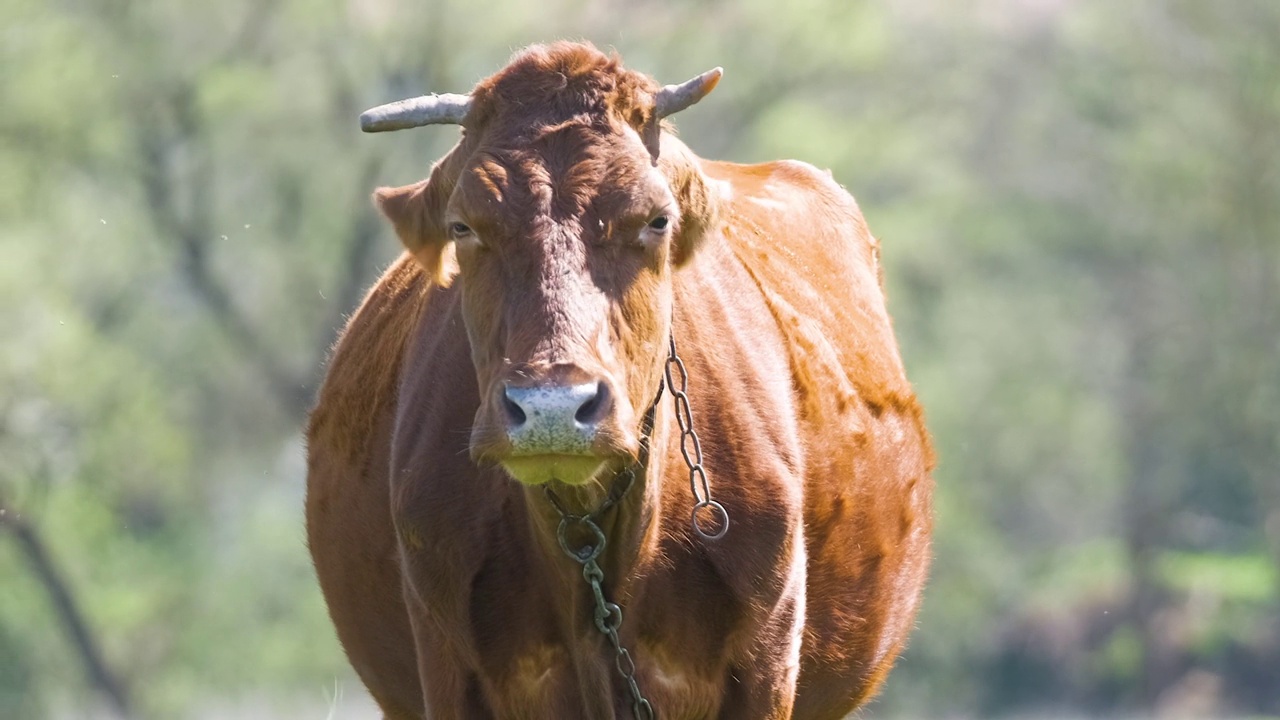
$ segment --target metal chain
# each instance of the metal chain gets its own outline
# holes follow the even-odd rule
[[[709,540],[720,540],[729,530],[729,517],[725,508],[711,497],[708,475],[703,465],[702,449],[694,425],[691,408],[687,394],[688,376],[684,363],[677,353],[673,332],[669,337],[669,356],[666,362],[665,373],[666,384],[674,399],[677,422],[681,431],[680,450],[689,471],[689,480],[692,493],[696,501],[691,514],[691,520],[694,531],[703,538]],[[712,510],[719,520],[719,528],[713,532],[708,532],[699,524],[699,512],[705,509]],[[672,369],[678,370],[678,384]]]
[[[581,516],[562,513],[557,533],[561,548],[573,560],[583,565],[583,578],[591,587],[595,603],[594,618],[596,628],[610,640],[615,652],[615,668],[627,684],[632,701],[633,716],[638,720],[654,720],[655,714],[652,704],[643,696],[635,679],[636,667],[630,653],[621,643],[618,631],[622,623],[622,611],[620,606],[605,599],[602,587],[604,575],[597,561],[605,546],[606,541],[604,533],[595,522],[591,514]],[[575,550],[570,547],[568,540],[569,527],[575,524],[580,525],[590,532],[595,541],[583,544]]]

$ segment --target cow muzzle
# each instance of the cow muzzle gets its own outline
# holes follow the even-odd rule
[[[473,453],[501,463],[512,476],[523,483],[538,484],[554,480],[572,484],[583,484],[598,476],[607,466],[634,451],[631,433],[620,432],[620,408],[611,382],[600,373],[588,373],[574,366],[557,366],[538,372],[523,368],[494,383],[488,406],[482,412],[473,441]]]
[[[601,419],[607,414],[612,403],[608,386],[602,381],[568,385],[545,384],[524,387],[503,382],[500,401],[512,450],[518,454],[589,454]]]

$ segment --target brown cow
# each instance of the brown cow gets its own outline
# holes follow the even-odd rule
[[[623,673],[633,664],[635,688],[661,718],[840,718],[872,695],[902,648],[918,604],[929,558],[931,451],[918,404],[904,375],[878,279],[878,249],[853,199],[826,174],[798,161],[746,166],[701,160],[665,129],[662,117],[700,100],[719,80],[719,69],[666,89],[589,46],[563,43],[529,48],[467,95],[431,96],[377,108],[362,118],[371,131],[458,121],[463,137],[422,183],[376,191],[376,201],[409,251],[378,282],[341,336],[309,427],[308,536],[321,587],[348,658],[388,718],[624,718],[648,714]],[[671,340],[687,371],[687,396],[712,496],[684,459],[675,403],[681,373],[662,383]],[[584,578],[594,565],[601,599]]]

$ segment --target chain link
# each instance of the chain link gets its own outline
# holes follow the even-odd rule
[[[619,605],[605,601],[601,587],[603,574],[596,562],[592,560],[584,564],[583,575],[592,588],[596,603],[595,622],[597,629],[607,636],[615,651],[615,668],[627,684],[632,700],[633,714],[637,720],[654,720],[655,714],[651,703],[642,695],[635,678],[636,667],[630,653],[621,643],[618,631],[622,622],[622,611]]]
[[[631,697],[634,717],[638,720],[654,720],[655,714],[652,705],[643,695],[635,678],[636,666],[630,653],[621,643],[619,632],[623,619],[621,607],[605,598],[602,586],[604,575],[597,561],[605,546],[605,535],[593,518],[598,510],[592,514],[584,515],[563,514],[556,533],[562,549],[574,561],[583,565],[583,578],[591,587],[594,603],[594,623],[597,629],[608,638],[615,652],[615,668],[626,683]],[[576,548],[571,547],[568,538],[569,528],[574,525],[582,525],[592,536],[592,540]],[[555,503],[558,511],[560,507],[557,499]]]
[[[690,488],[696,502],[691,515],[692,528],[701,537],[708,540],[720,540],[729,530],[729,517],[725,508],[711,497],[709,478],[703,464],[702,448],[694,426],[692,411],[687,393],[688,379],[687,369],[677,352],[673,332],[669,337],[669,354],[665,367],[666,384],[674,399],[676,419],[681,433],[680,452],[688,468]],[[710,509],[718,524],[713,531],[706,531],[699,522],[700,512]]]

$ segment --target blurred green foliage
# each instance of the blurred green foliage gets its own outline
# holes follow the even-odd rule
[[[939,448],[936,563],[917,634],[870,716],[985,716],[1039,712],[1082,714],[1280,714],[1280,270],[1280,5],[1267,1],[985,0],[975,3],[717,0],[686,2],[403,3],[398,0],[232,0],[216,3],[109,0],[0,0],[0,504],[35,530],[139,717],[199,717],[197,708],[252,697],[283,708],[295,697],[323,709],[338,683],[355,689],[311,575],[299,519],[304,470],[299,430],[337,328],[399,246],[370,210],[370,189],[419,179],[457,137],[449,128],[361,138],[354,118],[367,106],[425,91],[464,91],[523,44],[565,37],[590,39],[667,83],[722,64],[726,77],[711,98],[679,118],[684,139],[704,156],[748,162],[792,156],[829,169],[857,198],[884,248],[891,312]],[[104,704],[16,533],[0,534],[0,717],[80,716]]]

